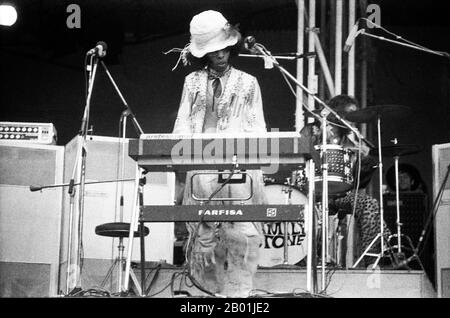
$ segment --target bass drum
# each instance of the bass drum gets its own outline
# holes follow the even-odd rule
[[[284,263],[285,229],[285,222],[264,222],[263,226],[264,242],[260,249],[260,255],[259,266],[270,267]],[[287,222],[288,253],[287,264],[295,264],[303,260],[307,253],[307,243],[304,220],[296,222]],[[291,190],[291,195],[290,204],[304,204],[306,209],[308,201],[307,196],[297,189],[286,185],[270,183],[265,185],[264,189],[268,200],[268,204],[288,204],[288,190]]]

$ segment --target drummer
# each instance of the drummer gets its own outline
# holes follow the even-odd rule
[[[358,143],[357,139],[353,132],[341,123],[332,113],[327,116],[327,133],[326,140],[327,144],[338,145],[351,150],[356,154],[361,151],[361,175],[364,179],[369,179],[369,181],[376,169],[377,159],[369,155],[370,148],[363,143]],[[336,112],[339,116],[343,117],[349,113],[358,110],[358,103],[353,97],[346,95],[338,95],[329,100],[327,105]],[[322,145],[322,137],[321,122],[314,120],[305,126],[301,132],[302,136],[310,136],[314,145]],[[355,126],[354,130],[358,130]],[[356,160],[357,156],[353,159]]]
[[[338,214],[340,218],[340,227],[345,226],[345,215],[354,213],[357,229],[356,235],[359,236],[359,243],[354,252],[355,256],[361,255],[380,231],[380,223],[379,204],[377,200],[366,193],[366,188],[369,184],[374,173],[377,168],[377,159],[369,155],[369,148],[362,143],[359,143],[354,133],[341,123],[335,116],[331,114],[327,118],[328,123],[327,128],[327,144],[341,145],[345,148],[354,150],[356,154],[354,160],[356,161],[359,156],[358,151],[360,152],[361,164],[355,163],[353,166],[353,184],[351,189],[347,192],[341,194],[339,198],[333,200],[330,196],[329,205],[330,214]],[[335,111],[338,115],[342,117],[351,112],[358,110],[358,103],[353,97],[346,95],[337,95],[330,100],[327,105]],[[318,145],[322,144],[322,135],[319,121],[310,123],[302,130],[302,134],[311,136],[314,144]],[[374,244],[370,252],[378,252],[381,244]],[[389,236],[390,232],[385,223],[384,226],[384,233]]]

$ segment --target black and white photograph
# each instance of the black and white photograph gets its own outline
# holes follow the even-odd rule
[[[278,312],[284,307],[271,302],[281,298],[336,298],[349,299],[450,298],[450,18],[446,0],[0,0],[0,298],[45,299],[93,298],[162,300],[170,312],[213,315],[239,312],[250,315]]]

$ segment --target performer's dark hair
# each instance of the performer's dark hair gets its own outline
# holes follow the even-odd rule
[[[348,95],[343,94],[335,96],[328,101],[328,106],[334,110],[339,113],[341,112],[345,112],[345,107],[353,104],[356,105],[358,109],[359,107],[357,100],[353,97]]]
[[[344,94],[340,94],[342,95],[337,95],[332,98],[328,101],[327,105],[335,111],[339,116],[345,117],[345,114],[349,112],[346,107],[350,105],[355,105],[358,109],[359,107],[358,103],[354,97]],[[339,120],[335,116],[331,114],[328,118],[330,123],[341,124]],[[339,127],[339,134],[343,137],[348,133],[348,129],[343,127]]]

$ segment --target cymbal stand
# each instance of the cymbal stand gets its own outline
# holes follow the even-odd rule
[[[396,193],[396,220],[397,228],[398,252],[401,256],[402,252],[401,233],[401,227],[402,225],[400,221],[400,215],[399,194],[399,183],[398,168],[398,164],[399,156],[394,156],[395,173]]]
[[[379,180],[379,201],[380,223],[380,231],[375,237],[352,267],[352,268],[356,268],[365,256],[376,257],[376,259],[371,269],[375,269],[385,252],[384,247],[384,217],[383,192],[382,188],[383,180],[383,165],[382,161],[381,138],[381,118],[379,114],[377,117],[378,151],[378,158]],[[377,241],[380,238],[380,253],[368,253],[372,247]]]
[[[417,254],[416,250],[410,238],[406,235],[402,234],[401,229],[403,225],[400,220],[400,216],[399,179],[399,168],[398,170],[399,155],[395,155],[394,158],[395,180],[396,198],[396,216],[397,234],[391,235],[388,239],[389,243],[392,238],[397,237],[397,245],[391,246],[391,248],[397,248],[397,252],[393,254],[394,267],[399,268],[405,266],[409,268],[408,263],[413,259],[417,259],[418,262],[422,269],[424,269],[423,265],[420,259]],[[402,252],[403,246],[402,241],[402,237],[405,237],[408,243],[411,250],[413,251],[413,255],[406,260],[405,259],[405,253]],[[392,143],[397,144],[397,138],[393,138]]]
[[[397,234],[392,235],[387,239],[389,240],[394,237],[397,237],[397,245],[391,247],[393,248],[397,247],[397,253],[394,254],[394,261],[398,264],[405,259],[405,255],[402,251],[403,246],[402,243],[402,236],[401,229],[402,225],[400,218],[400,207],[399,188],[399,184],[398,165],[399,157],[397,154],[394,158],[395,179],[396,199],[396,216]],[[409,238],[408,238],[411,246],[414,251],[414,248]],[[398,143],[396,137],[394,140],[394,144]]]

